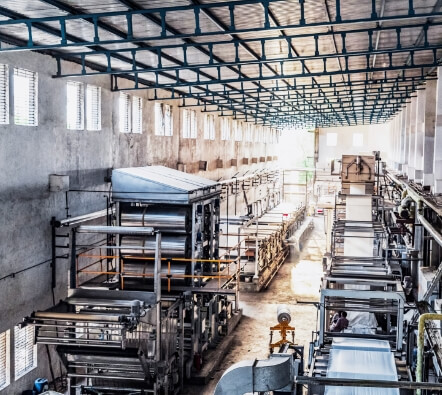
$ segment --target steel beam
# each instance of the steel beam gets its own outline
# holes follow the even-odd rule
[[[408,57],[417,55],[418,53],[442,49],[442,43],[435,41],[435,44],[425,43],[419,45],[403,46],[396,45],[390,48],[375,49],[371,48],[355,51],[347,51],[345,47],[335,52],[321,53],[293,57],[289,54],[270,58],[264,54],[253,59],[243,59],[238,53],[233,61],[224,61],[220,58],[214,59],[213,54],[213,49],[210,50],[212,54],[207,63],[193,63],[185,57],[185,61],[173,66],[164,66],[164,60],[169,60],[170,56],[164,53],[164,50],[181,49],[184,53],[190,48],[205,48],[200,44],[190,46],[186,44],[181,45],[157,46],[146,48],[141,47],[136,49],[131,48],[88,52],[78,52],[68,53],[69,58],[76,57],[84,61],[91,57],[101,56],[107,65],[107,74],[119,74],[153,72],[162,71],[172,73],[185,70],[199,73],[211,71],[222,74],[223,68],[236,66],[265,65],[269,67],[274,66],[279,66],[283,69],[292,65],[296,66],[300,63],[312,60],[343,59],[348,70],[348,62],[354,57],[361,57],[373,59],[378,55],[387,55],[391,61],[394,54],[404,54]],[[145,69],[137,66],[136,56],[145,51],[157,54],[156,64]],[[112,68],[111,59],[115,55],[128,55],[132,60],[128,68],[118,69]],[[94,71],[87,71],[84,67],[80,73],[63,73],[60,68],[54,77],[67,77],[102,74],[104,72]],[[282,39],[278,38],[270,38],[247,40],[265,43]],[[236,47],[240,39],[229,43]],[[370,68],[374,69],[374,59]],[[233,69],[236,73],[240,74],[239,70]],[[211,47],[219,45],[210,44]],[[61,54],[60,59],[65,55]],[[178,63],[174,58],[173,62]],[[405,63],[410,65],[410,61]]]
[[[195,81],[164,83],[159,83],[159,77],[154,73],[155,80],[149,80],[151,84],[145,87],[140,87],[140,82],[131,88],[123,89],[126,90],[149,89],[167,89],[189,87],[205,86],[219,84],[224,84],[243,83],[259,81],[276,81],[284,79],[296,79],[300,78],[334,76],[358,74],[362,74],[374,72],[405,71],[403,70],[416,70],[425,76],[426,70],[432,67],[436,67],[441,64],[440,60],[433,57],[433,61],[424,64],[402,65],[395,65],[379,66],[375,68],[369,66],[352,69],[348,68],[342,72],[338,71],[328,71],[324,62],[324,70],[308,73],[304,71],[292,73],[286,73],[284,72],[277,76],[267,76],[263,74],[261,69],[257,76],[242,78],[223,78],[222,76],[206,81],[199,79]],[[303,61],[300,61],[302,68]],[[145,73],[139,73],[144,76]]]
[[[97,13],[78,15],[66,15],[18,20],[8,20],[0,21],[0,26],[10,27],[15,26],[23,27],[27,32],[27,40],[26,45],[6,48],[0,48],[0,51],[33,50],[40,49],[63,48],[75,46],[88,46],[110,44],[132,43],[153,40],[167,40],[171,38],[167,33],[166,25],[168,16],[173,13],[182,13],[183,18],[194,21],[192,31],[176,35],[172,38],[189,38],[194,37],[217,36],[226,34],[255,33],[273,31],[273,30],[311,28],[339,26],[350,26],[356,24],[414,20],[431,18],[442,16],[442,12],[422,12],[414,7],[412,1],[403,1],[410,4],[408,11],[401,14],[380,17],[375,12],[362,18],[340,18],[330,21],[307,21],[304,16],[304,10],[308,1],[301,1],[293,4],[294,13],[301,12],[301,17],[298,21],[284,25],[272,26],[269,19],[269,10],[283,0],[239,0],[213,3],[155,8],[138,10]],[[146,32],[143,36],[135,37],[133,33],[133,17],[144,15],[160,15],[162,26],[161,32],[156,35],[150,35]],[[224,14],[229,15],[229,29],[225,31],[204,31],[200,24],[200,14],[204,12],[224,10]],[[103,18],[123,17],[125,21],[123,25],[127,37],[107,40],[100,37],[99,24]],[[69,22],[87,18],[91,20],[94,26],[94,38],[85,38],[76,43],[69,42],[67,28]],[[34,41],[32,32],[36,24],[47,24],[47,23],[60,25],[59,43],[38,43]],[[235,13],[242,6],[252,6],[258,4],[263,7],[249,7],[250,17],[261,22],[252,27],[241,27],[236,24]],[[312,5],[315,0],[310,0]]]

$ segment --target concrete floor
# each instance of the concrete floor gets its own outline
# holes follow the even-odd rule
[[[295,343],[305,346],[305,358],[308,358],[308,347],[312,334],[316,327],[317,309],[311,304],[302,304],[297,302],[306,301],[319,301],[319,293],[320,281],[322,274],[322,259],[325,249],[325,237],[323,229],[324,218],[322,216],[314,218],[314,229],[305,243],[299,257],[290,256],[281,268],[267,289],[259,293],[240,293],[240,304],[243,310],[243,316],[239,325],[234,333],[235,337],[231,350],[227,353],[218,370],[210,382],[205,386],[186,386],[183,394],[194,395],[211,395],[224,371],[233,364],[242,360],[253,359],[264,359],[268,358],[269,327],[277,324],[276,313],[278,304],[285,304],[289,306],[292,317],[291,325],[296,327]],[[279,340],[277,333],[273,341]]]

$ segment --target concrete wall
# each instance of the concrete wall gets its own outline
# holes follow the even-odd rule
[[[389,136],[389,124],[382,124],[380,125],[367,125],[343,127],[337,127],[323,128],[319,129],[319,154],[317,167],[322,169],[329,168],[331,159],[340,159],[343,154],[372,154],[372,151],[381,151],[381,156],[383,160],[387,160],[388,156]],[[361,133],[363,136],[363,146],[357,148],[353,144],[353,133]],[[337,142],[336,146],[327,146],[327,133],[337,133]]]
[[[115,168],[159,164],[175,168],[178,162],[185,164],[189,171],[211,179],[229,178],[236,173],[266,167],[266,163],[258,163],[251,166],[241,166],[243,157],[264,157],[275,155],[274,147],[269,144],[248,142],[220,141],[220,118],[216,117],[216,141],[203,140],[203,114],[198,111],[198,139],[182,139],[179,101],[172,101],[174,124],[173,137],[154,136],[154,102],[145,100],[143,114],[143,134],[124,134],[119,132],[118,93],[110,91],[110,77],[106,76],[78,80],[102,86],[102,131],[84,131],[66,130],[66,79],[52,79],[56,71],[56,62],[48,56],[26,52],[2,55],[0,63],[9,64],[11,73],[14,66],[38,72],[39,108],[39,123],[38,127],[18,126],[13,123],[13,101],[11,107],[10,124],[0,126],[0,274],[0,332],[10,329],[33,311],[48,308],[53,304],[50,281],[51,234],[50,217],[66,218],[66,195],[62,192],[48,192],[48,174],[66,174],[70,176],[70,189],[79,189],[83,192],[69,192],[68,197],[69,214],[75,216],[104,208],[106,200],[102,191],[110,187],[104,180],[109,168]],[[1,394],[17,394],[27,388],[32,388],[32,383],[36,377],[50,377],[45,348],[39,347],[38,368],[16,381],[11,377],[12,383]],[[67,290],[67,262],[57,267],[57,286],[54,297],[55,301],[64,298]],[[199,171],[197,165],[199,160],[208,160],[208,171]],[[222,159],[225,167],[215,168],[216,159]],[[147,99],[148,91],[136,91],[137,95]],[[238,158],[238,166],[230,167],[231,158]],[[78,65],[69,64],[71,71],[78,70]],[[58,361],[55,368],[55,375],[59,374]],[[55,354],[52,359],[57,362]],[[12,77],[10,83],[12,93]]]

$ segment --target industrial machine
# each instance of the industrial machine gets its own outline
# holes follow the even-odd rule
[[[112,175],[112,196],[108,209],[104,212],[53,222],[55,237],[65,236],[69,240],[67,257],[70,263],[68,298],[48,310],[33,313],[21,324],[35,326],[37,344],[55,345],[66,368],[70,394],[85,393],[115,394],[178,393],[185,379],[203,374],[209,375],[212,370],[204,371],[207,366],[216,367],[215,361],[205,364],[205,358],[215,346],[225,347],[222,342],[231,333],[241,317],[241,311],[238,306],[238,264],[233,260],[219,259],[219,235],[220,185],[212,181],[160,166],[150,166],[141,168],[116,169]]]
[[[226,257],[240,257],[240,291],[258,292],[268,286],[275,275],[290,253],[289,239],[293,238],[292,242],[300,244],[308,234],[312,227],[312,222],[307,220],[307,224],[303,225],[305,217],[305,207],[301,205],[294,206],[286,203],[281,203],[267,210],[263,214],[250,217],[239,217],[221,218],[220,253]]]
[[[330,247],[323,261],[324,274],[320,292],[318,324],[309,348],[308,374],[294,374],[288,357],[241,363],[235,365],[225,372],[217,387],[217,394],[224,394],[227,380],[242,371],[242,379],[237,378],[237,392],[231,387],[229,394],[241,394],[254,391],[267,391],[296,393],[305,385],[310,395],[353,394],[428,394],[441,393],[441,357],[442,341],[440,327],[442,316],[435,310],[440,308],[440,281],[442,274],[440,255],[442,242],[440,201],[435,197],[428,197],[414,186],[387,172],[382,175],[391,181],[381,186],[379,179],[379,155],[369,156],[343,156],[341,173],[342,189],[336,197],[334,216],[329,234]],[[271,329],[280,329],[284,344],[290,344],[286,331],[291,321],[283,321]],[[338,326],[339,319],[343,327]]]
[[[233,365],[227,369],[216,386],[215,395],[236,395],[249,393],[273,391],[273,394],[278,395],[289,394],[302,395],[303,391],[302,385],[294,389],[293,384],[294,377],[301,377],[304,373],[304,347],[294,344],[295,327],[290,326],[291,316],[288,306],[282,305],[277,307],[277,316],[278,324],[270,328],[271,332],[270,337],[270,352],[269,359],[265,360],[255,360],[243,361]],[[280,335],[280,339],[273,344],[273,331],[279,331]],[[291,341],[286,338],[290,331],[292,335]]]

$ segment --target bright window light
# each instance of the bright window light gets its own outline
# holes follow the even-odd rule
[[[353,133],[353,146],[356,147],[362,147],[363,145],[363,134],[361,133]]]
[[[327,146],[331,147],[333,146],[337,146],[337,133],[333,133],[329,132],[328,134],[327,132]]]

